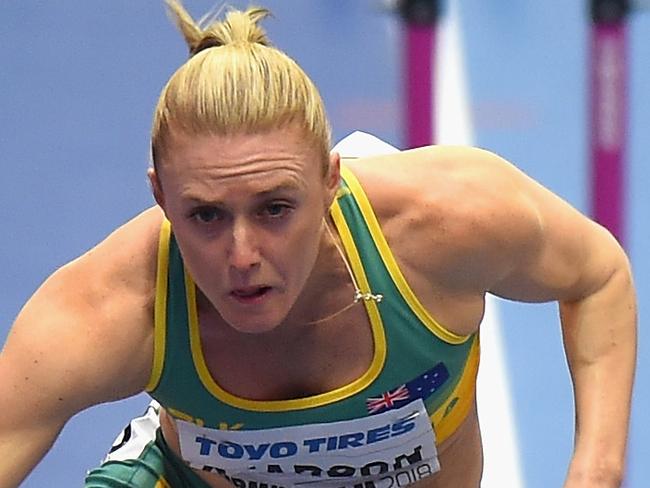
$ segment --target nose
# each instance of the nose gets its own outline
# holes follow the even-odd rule
[[[260,255],[254,232],[246,222],[240,221],[235,221],[233,226],[231,247],[229,254],[229,263],[232,268],[243,273],[250,270],[260,265]]]

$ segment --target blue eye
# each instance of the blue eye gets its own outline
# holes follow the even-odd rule
[[[191,218],[200,223],[205,224],[211,223],[222,219],[223,217],[222,213],[219,209],[215,208],[206,207],[204,208],[199,208],[192,212]]]
[[[282,203],[273,203],[265,206],[263,210],[263,216],[265,216],[274,219],[285,217],[292,209],[289,205]]]
[[[267,207],[267,211],[268,215],[273,216],[278,216],[282,214],[286,211],[288,207],[286,205],[278,204],[272,204]]]

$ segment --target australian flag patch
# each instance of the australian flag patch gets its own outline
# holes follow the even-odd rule
[[[449,377],[449,372],[444,363],[440,362],[432,368],[412,380],[393,389],[383,393],[379,396],[367,398],[366,403],[369,414],[375,414],[382,413],[388,410],[399,408],[417,399],[426,400],[446,382]]]

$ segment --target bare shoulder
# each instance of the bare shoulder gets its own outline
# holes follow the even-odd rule
[[[16,319],[0,357],[0,397],[7,391],[20,392],[27,408],[36,404],[63,418],[93,404],[130,396],[142,390],[148,379],[152,360],[153,314],[158,234],[163,217],[160,210],[153,208],[142,213],[110,234],[106,239],[78,258],[60,268],[47,279],[24,306]],[[11,405],[0,404],[11,409],[17,405],[15,401]]]
[[[359,179],[371,202],[391,247],[399,260],[422,271],[446,288],[459,287],[466,291],[467,286],[498,279],[493,273],[493,269],[506,269],[507,265],[489,267],[490,276],[480,277],[481,267],[476,263],[500,256],[511,260],[531,246],[535,246],[541,231],[538,212],[530,193],[531,180],[514,166],[495,154],[478,148],[458,146],[432,146],[402,152],[398,154],[359,159],[348,165]]]
[[[144,296],[151,298],[154,291],[158,243],[161,225],[164,217],[162,211],[157,207],[152,207],[138,215],[114,231],[105,239],[89,251],[67,265],[59,271],[66,270],[72,274],[77,273],[89,277],[93,276],[103,278],[95,283],[99,287],[105,287],[105,291],[110,291],[112,296],[118,299],[126,293]]]

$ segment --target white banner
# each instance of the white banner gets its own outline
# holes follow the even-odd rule
[[[405,486],[440,470],[432,425],[422,400],[417,400],[401,408],[354,420],[259,430],[219,430],[202,427],[177,419],[183,458],[194,468],[221,474],[237,487],[262,487],[261,482],[270,488],[309,486],[345,488],[384,488]]]

